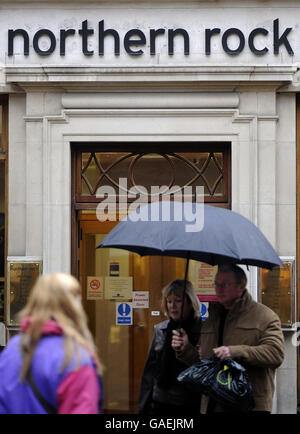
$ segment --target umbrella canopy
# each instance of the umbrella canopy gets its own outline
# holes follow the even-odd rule
[[[225,209],[201,204],[163,201],[161,202],[153,202],[139,207],[113,229],[97,247],[110,247],[123,249],[137,253],[142,256],[149,255],[164,255],[192,259],[213,265],[229,263],[249,265],[270,269],[275,266],[284,265],[269,242],[259,229],[250,221],[238,213]]]

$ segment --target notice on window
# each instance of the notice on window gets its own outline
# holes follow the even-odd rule
[[[113,276],[115,277],[105,277],[105,299],[116,300],[125,300],[132,299],[132,295],[133,281],[132,277],[119,277]]]
[[[215,278],[217,271],[217,266],[212,266],[206,263],[198,262],[195,267],[195,290],[197,295],[201,302],[217,301],[214,284]]]
[[[133,313],[132,307],[132,303],[116,303],[116,325],[132,325],[133,323],[133,318],[132,311]]]
[[[149,308],[149,291],[133,291],[132,294],[132,298],[133,308]]]
[[[87,300],[100,300],[104,298],[104,278],[102,277],[92,276],[88,276],[87,279]]]
[[[120,273],[120,263],[118,261],[114,261],[109,263],[109,276],[114,276],[119,277]]]

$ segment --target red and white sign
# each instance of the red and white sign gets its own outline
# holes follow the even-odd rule
[[[149,291],[133,291],[132,294],[132,300],[133,308],[149,308]]]
[[[92,276],[88,276],[87,279],[87,299],[90,300],[99,300],[104,298],[104,281],[103,277]]]
[[[208,264],[200,262],[197,262],[195,268],[195,283],[196,281],[195,289],[198,297],[201,302],[217,301],[217,299],[214,286],[214,282],[215,276],[217,272],[217,266],[212,266]]]

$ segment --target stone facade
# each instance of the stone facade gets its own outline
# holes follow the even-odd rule
[[[70,142],[162,142],[179,141],[231,142],[232,162],[232,208],[257,224],[281,256],[296,256],[296,99],[300,50],[297,46],[300,7],[298,1],[173,1],[107,2],[99,0],[95,2],[70,2],[22,1],[1,2],[0,30],[1,93],[9,93],[9,213],[8,256],[42,256],[44,272],[70,271],[71,251],[71,163]],[[297,399],[296,383],[297,373],[296,348],[291,344],[292,330],[285,330],[287,354],[283,366],[278,370],[274,412],[295,414]],[[76,29],[76,35],[66,41],[66,55],[61,57],[58,41],[53,54],[40,56],[33,48],[33,37],[41,28],[50,30],[59,41],[60,29]],[[190,37],[190,53],[186,56],[178,38],[173,56],[168,55],[166,33],[156,38],[156,55],[150,55],[150,29],[185,29]],[[97,26],[103,19],[107,28],[117,29],[121,38],[120,55],[115,56],[113,41],[107,38],[104,56],[98,55]],[[245,37],[245,46],[240,54],[229,55],[222,46],[222,34],[232,27],[240,29]],[[143,49],[143,55],[130,55],[124,50],[123,39],[130,29],[138,29],[146,35],[146,44],[131,49]],[[23,39],[15,38],[14,55],[8,55],[8,29],[26,29],[30,39],[28,56],[24,56]],[[284,42],[279,46],[279,55],[273,52],[275,19],[279,19],[279,36],[292,26],[287,38],[295,54],[290,54]],[[269,48],[265,55],[254,54],[246,41],[254,28],[264,28],[268,33],[258,35],[255,39],[258,49]],[[82,38],[78,32],[86,19],[95,32],[86,39],[89,56],[82,53]],[[220,34],[212,35],[210,55],[205,54],[205,29],[220,28]],[[257,275],[251,270],[249,291],[257,297]],[[44,55],[49,48],[49,38],[41,36],[37,43]],[[234,50],[242,40],[230,34],[225,42]]]

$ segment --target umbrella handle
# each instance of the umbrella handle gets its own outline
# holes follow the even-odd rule
[[[184,285],[183,292],[183,296],[181,310],[181,314],[180,318],[179,329],[181,328],[181,325],[183,321],[184,304],[185,302],[186,287],[188,271],[189,267],[190,253],[188,252],[186,263],[185,272]]]
[[[176,330],[179,334],[180,338],[182,336],[181,327],[177,328]],[[181,347],[179,346],[175,348],[175,352],[177,349],[179,351]],[[181,321],[180,324],[181,326]]]

